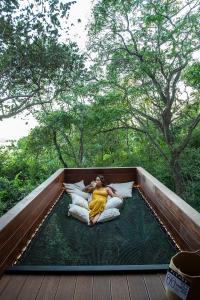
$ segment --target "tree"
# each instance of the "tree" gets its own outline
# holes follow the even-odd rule
[[[77,68],[76,57],[77,48],[73,43],[61,44],[58,42],[61,34],[61,30],[63,26],[67,36],[67,27],[66,23],[70,7],[75,1],[68,2],[60,0],[42,0],[30,1],[6,0],[0,2],[0,120],[4,118],[8,118],[17,114],[26,109],[42,103],[51,102],[54,98],[57,88],[60,89],[62,84],[67,84],[66,77]],[[59,84],[59,88],[52,85],[55,78]],[[50,96],[43,99],[40,95],[46,94]],[[61,18],[62,24],[66,24],[61,26]]]
[[[66,167],[72,166],[79,167],[83,166],[84,155],[84,151],[85,135],[87,129],[85,125],[86,116],[87,112],[87,106],[83,104],[78,104],[78,103],[66,111],[62,109],[57,111],[43,110],[38,116],[39,126],[32,130],[31,147],[42,150],[41,148],[45,149],[54,148],[55,152],[55,157],[57,157],[62,167]]]
[[[189,93],[187,83],[180,79],[185,68],[193,62],[193,53],[200,49],[198,20],[200,15],[200,8],[199,1],[192,0],[183,2],[166,0],[160,1],[156,0],[152,1],[127,1],[117,0],[113,1],[101,0],[93,8],[93,21],[90,27],[90,53],[95,53],[94,60],[101,72],[97,73],[99,78],[105,77],[112,90],[116,89],[122,93],[122,100],[126,105],[126,119],[122,118],[121,125],[143,133],[151,142],[165,159],[170,169],[175,185],[176,192],[181,195],[183,187],[181,180],[181,167],[179,163],[180,157],[190,141],[194,130],[199,123],[200,119],[198,99]]]

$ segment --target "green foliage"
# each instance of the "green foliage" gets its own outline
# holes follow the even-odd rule
[[[0,88],[1,92],[0,97],[0,119],[7,118],[15,115],[26,109],[29,109],[34,106],[52,102],[63,88],[69,88],[82,73],[84,67],[83,62],[83,57],[79,55],[77,46],[73,42],[63,43],[59,43],[59,38],[62,30],[68,31],[66,21],[68,17],[68,12],[71,6],[75,1],[66,2],[61,0],[27,1],[8,1],[2,0],[0,6],[1,15],[0,20]],[[42,96],[47,94],[47,100]]]
[[[0,215],[1,215],[11,208],[20,200],[24,197],[49,176],[59,168],[59,163],[51,160],[51,155],[50,151],[43,151],[42,157],[33,151],[33,148],[29,149],[28,146],[29,137],[20,140],[16,146],[9,146],[9,150],[4,149],[0,149],[1,164],[0,173]]]
[[[15,205],[18,201],[24,197],[30,192],[33,187],[33,185],[31,185],[30,181],[26,181],[26,184],[24,184],[24,181],[19,178],[20,174],[17,174],[12,180],[8,180],[8,179],[4,177],[0,177],[0,214],[4,213]]]
[[[46,11],[42,11],[41,0],[27,2],[27,7],[20,9],[21,1],[0,1],[0,11],[4,12],[0,18],[0,58],[1,118],[16,114],[28,107],[38,121],[38,126],[33,129],[28,136],[19,140],[17,144],[0,150],[0,213],[4,213],[28,193],[60,167],[75,167],[142,166],[170,188],[180,194],[187,202],[200,211],[199,194],[199,165],[200,157],[199,148],[200,122],[199,107],[200,67],[198,62],[193,59],[193,54],[200,49],[199,42],[199,4],[193,0],[184,4],[180,1],[145,1],[99,0],[93,8],[89,34],[90,41],[87,49],[93,60],[88,71],[85,67],[87,54],[81,54],[77,46],[70,41],[59,43],[58,38],[62,30],[62,18],[67,17],[72,2],[53,0],[45,0]],[[36,13],[34,4],[40,7]]]
[[[190,66],[186,69],[184,74],[183,79],[185,79],[190,86],[194,88],[199,90],[200,88],[200,63],[198,62],[196,62]]]
[[[1,160],[0,177],[0,213],[3,214],[54,172],[63,165],[59,161],[57,153],[48,132],[41,127],[37,127],[26,137],[21,139],[16,146],[10,146],[9,150],[1,150],[0,155]],[[95,134],[91,134],[91,128],[85,128],[86,134],[84,141],[84,151],[83,155],[82,166],[87,167],[91,167],[95,166],[104,167],[113,166],[117,167],[124,166],[142,166],[154,176],[174,191],[174,184],[168,168],[164,160],[149,141],[145,137],[139,133],[135,133],[131,130],[120,129],[112,131]],[[182,174],[182,181],[186,188],[183,197],[190,205],[200,211],[199,194],[200,155],[199,150],[199,131],[196,130],[188,148],[181,158]],[[69,165],[73,167],[78,167],[72,154],[66,154],[66,145],[59,136],[59,144],[62,152]],[[76,136],[76,131],[74,131],[70,138],[75,149],[79,149],[79,140]],[[93,129],[97,130],[97,125]],[[99,129],[103,130],[102,125]]]
[[[181,160],[182,170],[183,183],[185,187],[184,199],[193,207],[199,211],[200,213],[200,197],[199,199],[200,191],[200,184],[199,186],[200,178],[200,148],[190,147],[185,152],[182,156]]]
[[[100,0],[94,7],[92,21],[90,25],[90,45],[89,50],[93,54],[99,81],[103,90],[98,91],[99,95],[106,100],[110,94],[119,95],[115,98],[116,108],[113,104],[104,114],[105,118],[116,109],[119,119],[114,118],[114,127],[124,127],[141,132],[160,153],[173,178],[176,191],[180,196],[184,195],[184,187],[181,183],[181,173],[180,158],[192,137],[193,131],[200,121],[199,106],[199,94],[194,92],[189,95],[188,85],[198,88],[198,64],[193,64],[193,56],[200,47],[198,40],[198,35],[199,5],[195,0],[188,3],[164,1],[130,1],[126,2],[121,0],[113,1]],[[192,78],[192,71],[195,72]],[[187,71],[186,66],[190,66]],[[185,88],[180,88],[181,84]],[[95,99],[99,99],[96,94]]]

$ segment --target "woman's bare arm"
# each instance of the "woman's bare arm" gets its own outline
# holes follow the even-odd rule
[[[94,191],[95,187],[94,182],[91,182],[90,184],[86,186],[83,190],[85,192],[92,193]]]
[[[107,187],[106,190],[107,188],[108,195],[110,195],[112,197],[120,197],[115,193],[113,192],[111,188]]]

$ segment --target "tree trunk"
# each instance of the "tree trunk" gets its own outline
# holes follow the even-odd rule
[[[83,134],[83,128],[81,128],[80,131],[80,140],[79,155],[79,160],[80,166],[82,166],[83,160],[84,149]]]
[[[68,166],[66,162],[64,160],[62,156],[62,154],[59,146],[57,140],[56,132],[53,130],[52,129],[53,135],[53,139],[54,145],[56,149],[58,156],[59,159],[65,168],[68,168]]]
[[[184,185],[182,179],[181,172],[181,168],[177,157],[172,157],[169,164],[170,168],[174,183],[175,188],[175,192],[181,197],[183,196],[184,192]]]

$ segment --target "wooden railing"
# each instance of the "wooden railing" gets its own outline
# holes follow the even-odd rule
[[[103,175],[107,184],[113,182],[117,183],[131,181],[136,181],[137,179],[137,168],[135,167],[120,167],[122,168],[117,167],[115,168],[111,167],[107,168],[103,167],[104,168],[77,168],[65,169],[65,182],[76,182],[81,180],[84,179],[85,184],[89,184],[91,181],[95,179],[97,175]]]
[[[157,214],[174,238],[179,245],[182,250],[195,250],[200,249],[200,214],[183,200],[154,177],[141,167],[137,167],[137,181],[141,188],[144,194],[147,198],[150,204]]]
[[[60,169],[32,192],[1,217],[0,222],[0,274],[9,266],[14,262],[41,221],[60,193],[62,188],[62,184],[64,180],[64,169]]]

